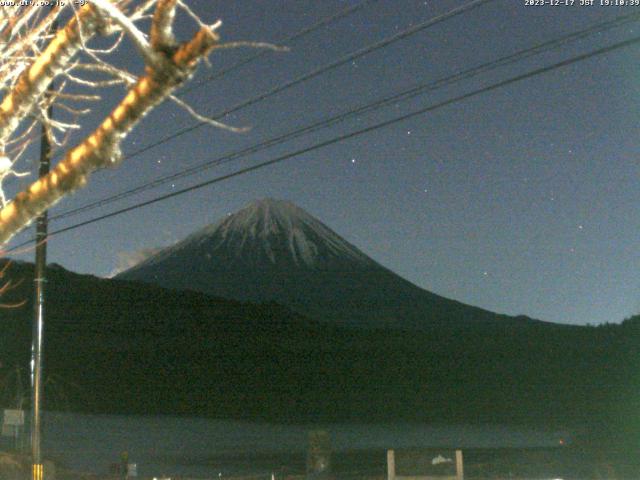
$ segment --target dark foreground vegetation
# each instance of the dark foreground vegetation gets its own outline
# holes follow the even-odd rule
[[[203,415],[284,422],[313,421],[406,421],[526,424],[574,429],[581,441],[636,447],[640,406],[640,318],[636,317],[614,326],[574,327],[522,320],[522,325],[440,325],[422,332],[393,330],[361,330],[328,325],[305,318],[275,304],[258,305],[224,300],[193,292],[174,292],[149,285],[77,275],[55,266],[49,270],[45,357],[46,375],[50,380],[45,409],[84,412]],[[3,402],[6,407],[15,403],[17,385],[10,380],[17,365],[26,372],[30,354],[32,265],[12,264],[2,279],[21,283],[1,297],[6,304],[27,299],[25,307],[0,309],[0,360],[5,381]]]

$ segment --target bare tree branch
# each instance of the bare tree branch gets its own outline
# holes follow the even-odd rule
[[[120,142],[148,112],[165,99],[192,74],[199,60],[206,56],[217,44],[218,36],[212,28],[202,27],[190,41],[168,51],[163,42],[167,41],[167,27],[164,22],[173,15],[161,9],[175,9],[175,2],[159,0],[153,22],[159,22],[154,27],[158,51],[149,46],[157,60],[152,65],[148,65],[146,75],[138,79],[121,102],[93,133],[77,146],[69,151],[61,162],[46,176],[36,181],[25,191],[20,193],[0,211],[0,243],[4,243],[41,213],[56,203],[59,199],[84,185],[89,175],[95,170],[120,163]],[[68,25],[52,42],[28,71],[35,81],[45,77],[50,80],[54,68],[51,64],[59,65],[64,61],[68,63],[69,51],[77,45],[80,29],[85,32],[84,26],[79,26],[77,20],[72,26]],[[79,11],[80,22],[98,24],[93,8]],[[3,122],[11,125],[13,108],[5,108],[5,117],[0,116],[0,135],[9,135],[2,130]],[[21,99],[28,95],[33,102],[34,92],[27,92],[24,85]],[[61,49],[65,52],[63,61],[59,57]],[[69,39],[69,35],[74,35],[74,43]]]
[[[24,71],[13,88],[0,105],[0,151],[3,149],[9,138],[15,131],[21,121],[38,102],[53,79],[63,71],[69,60],[80,48],[80,35],[85,37],[94,35],[102,23],[92,4],[87,4],[78,11],[78,16],[71,19],[64,28],[60,30],[42,53],[28,69]]]

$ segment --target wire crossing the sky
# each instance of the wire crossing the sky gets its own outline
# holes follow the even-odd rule
[[[355,13],[365,7],[380,0],[363,0],[363,1],[351,7],[345,9],[321,20],[314,24],[284,38],[276,42],[285,45],[295,41],[313,32],[338,20]],[[204,85],[236,70],[272,52],[268,50],[262,50],[257,53],[235,63],[229,67],[210,75],[204,79],[193,83],[180,91],[180,97],[188,93],[203,86]]]
[[[335,137],[278,157],[185,188],[171,193],[99,216],[76,224],[53,231],[49,236],[56,235],[80,228],[95,223],[153,204],[209,186],[247,173],[255,171],[352,138],[385,128],[416,117],[494,90],[577,63],[598,56],[640,43],[640,35],[630,39],[558,62],[548,66],[539,68],[452,98],[358,130]],[[30,243],[34,240],[30,240],[8,250],[9,253]]]
[[[249,99],[211,117],[214,120],[219,120],[226,116],[271,97],[302,83],[317,77],[364,56],[433,26],[472,10],[495,0],[474,0],[468,3],[432,18],[345,56],[334,62],[318,68],[275,87],[259,95]],[[168,142],[208,124],[204,122],[199,122],[191,126],[181,129],[161,139],[124,156],[125,160],[135,157],[151,149]]]
[[[252,154],[301,136],[331,126],[360,114],[376,110],[397,102],[404,101],[432,91],[473,77],[522,60],[584,38],[640,19],[640,13],[634,13],[615,18],[611,20],[594,24],[582,30],[562,36],[483,64],[462,71],[428,83],[424,83],[374,102],[366,104],[304,127],[299,128],[232,153],[199,164],[172,174],[150,181],[128,190],[61,213],[52,217],[51,220],[58,220],[71,217],[160,186],[175,180],[196,174],[211,168],[237,160],[247,155]]]

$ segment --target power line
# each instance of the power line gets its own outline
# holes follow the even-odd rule
[[[217,120],[275,95],[283,91],[335,69],[345,64],[358,59],[374,51],[380,50],[393,43],[462,14],[494,0],[473,0],[468,3],[425,21],[343,57],[334,62],[318,68],[275,87],[259,95],[238,104],[222,112],[212,115],[212,119]],[[208,124],[205,122],[199,122],[191,126],[181,129],[159,140],[141,148],[123,158],[129,159],[199,128]]]
[[[503,87],[536,76],[573,64],[626,47],[640,43],[640,35],[630,39],[558,62],[546,67],[542,67],[531,71],[458,96],[388,120],[330,139],[249,167],[244,168],[232,173],[220,176],[162,196],[124,208],[66,227],[51,232],[49,236],[60,234],[162,201],[187,193],[284,161],[325,147],[346,140],[405,121],[418,116]],[[10,252],[34,241],[30,240],[8,250]]]
[[[356,115],[375,110],[399,101],[404,101],[434,90],[516,62],[558,47],[584,38],[595,33],[599,33],[640,19],[640,13],[633,13],[595,24],[584,29],[519,51],[496,60],[479,65],[428,83],[421,84],[412,88],[374,102],[346,111],[334,116],[294,130],[235,152],[217,158],[143,184],[133,188],[61,213],[50,219],[58,220],[89,211],[181,178],[227,163],[298,137],[336,124]]]
[[[317,30],[338,20],[350,15],[379,0],[363,0],[363,1],[351,7],[345,9],[321,20],[314,24],[286,37],[279,40],[277,42],[285,45],[295,41]],[[180,95],[182,96],[204,85],[240,68],[241,67],[272,52],[268,50],[262,50],[257,53],[235,63],[229,67],[213,74],[200,81],[191,84],[187,87],[181,90]]]

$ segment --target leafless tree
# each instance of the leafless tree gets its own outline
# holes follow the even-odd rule
[[[88,0],[83,6],[76,6],[70,1],[50,8],[34,5],[0,7],[0,87],[4,95],[0,107],[0,184],[10,176],[22,176],[16,165],[32,140],[38,136],[39,124],[44,124],[49,142],[65,154],[48,175],[34,181],[28,188],[9,200],[0,194],[0,245],[5,243],[36,217],[66,195],[85,185],[90,174],[98,169],[116,165],[121,161],[121,142],[147,113],[166,99],[170,99],[199,119],[226,128],[230,128],[199,115],[189,106],[172,94],[175,89],[190,78],[196,67],[212,50],[238,44],[220,44],[217,31],[221,23],[206,24],[181,0]],[[100,100],[100,89],[120,85],[125,89],[123,98],[92,133],[70,146],[71,133],[80,129],[83,116],[90,112],[92,103]],[[143,74],[136,75],[115,65],[110,58],[124,43],[135,46],[146,67]],[[173,27],[177,13],[188,16],[196,25],[197,31],[191,39],[181,43],[176,40]],[[65,115],[52,118],[48,113],[52,104]],[[102,39],[100,48],[94,46],[100,36],[111,40],[106,48]],[[50,28],[54,21],[61,23],[55,32]],[[142,30],[148,24],[148,33]]]

